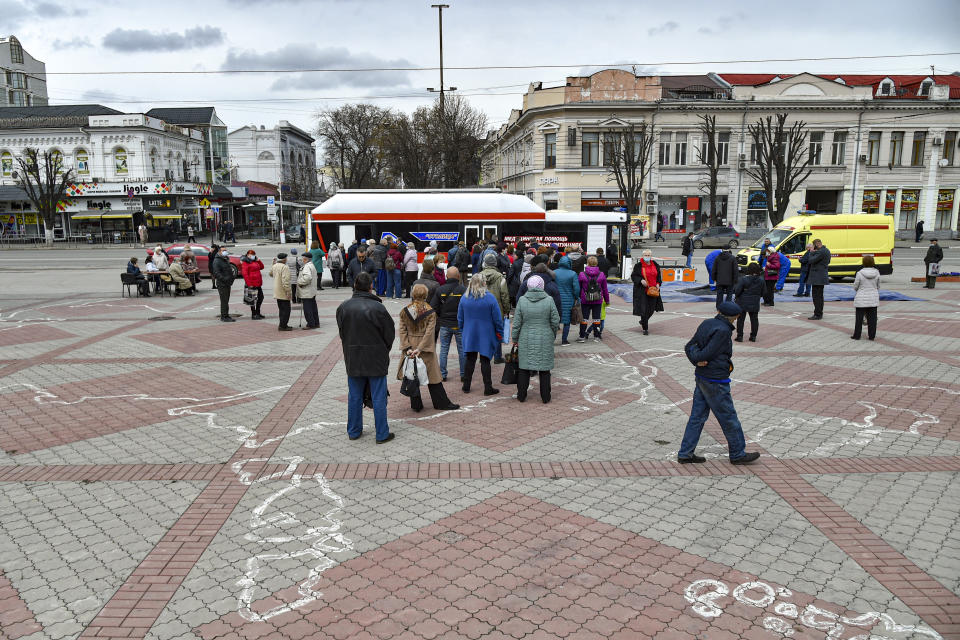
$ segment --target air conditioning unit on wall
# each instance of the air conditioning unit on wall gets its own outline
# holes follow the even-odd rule
[[[648,191],[646,194],[646,198],[647,202],[656,202],[657,200],[657,193],[653,191]]]
[[[939,137],[935,137],[934,139],[933,137],[933,145],[935,146],[939,146],[943,145],[943,138]]]
[[[861,154],[859,157],[859,162],[865,164],[867,160],[867,156],[865,154]]]
[[[747,168],[747,164],[745,160],[740,160],[738,164],[738,169],[743,170]]]
[[[657,206],[655,205],[647,205],[646,207],[646,211],[647,215],[656,215],[657,213]]]

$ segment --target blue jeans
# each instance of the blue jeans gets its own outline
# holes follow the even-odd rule
[[[570,323],[566,323],[568,324],[563,324],[562,329],[562,343],[568,343],[569,332],[571,327]]]
[[[686,256],[686,268],[692,268],[692,252]]]
[[[797,293],[800,295],[805,295],[809,294],[811,290],[811,286],[807,282],[808,272],[802,270],[798,282],[798,288]]]
[[[388,282],[388,274],[387,270],[382,268],[377,270],[377,273],[375,282],[377,295],[383,297],[386,293]]]
[[[742,428],[732,401],[729,383],[716,383],[697,378],[691,410],[678,455],[681,459],[693,456],[704,425],[711,411],[719,423],[727,440],[730,460],[735,460],[745,456],[745,440]]]
[[[399,269],[390,270],[385,270],[387,280],[386,291],[386,295],[389,297],[393,297],[398,299],[402,297],[402,276],[403,272]]]
[[[377,440],[383,440],[390,434],[387,418],[387,390],[386,377],[356,377],[348,376],[348,407],[347,430],[348,436],[355,437],[361,435],[363,428],[363,397],[366,384],[369,382],[373,405]]]
[[[465,354],[463,350],[462,337],[462,333],[460,329],[453,329],[441,326],[439,330],[439,363],[442,376],[446,378],[448,374],[447,364],[451,338],[455,338],[458,353],[460,377],[462,377],[465,367]]]

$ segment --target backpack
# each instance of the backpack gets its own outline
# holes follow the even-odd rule
[[[397,267],[393,258],[388,256],[384,261],[384,269],[391,271]]]
[[[600,301],[602,296],[598,280],[599,276],[589,276],[589,280],[585,294],[585,299],[588,303]]]

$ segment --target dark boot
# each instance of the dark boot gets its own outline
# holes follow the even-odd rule
[[[449,399],[442,384],[443,383],[427,384],[433,406],[436,410],[454,410],[459,409],[459,405],[452,403]]]
[[[539,373],[540,393],[541,399],[544,404],[550,403],[552,397],[551,378],[551,373],[548,371],[544,371]]]

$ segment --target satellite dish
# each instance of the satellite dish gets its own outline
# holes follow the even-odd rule
[[[949,160],[946,158],[941,158],[938,163],[940,167],[945,167],[949,165]]]

